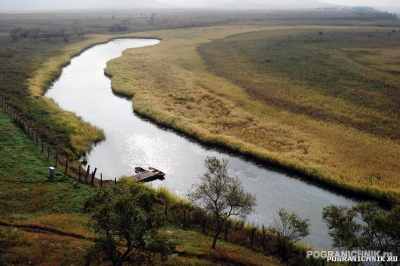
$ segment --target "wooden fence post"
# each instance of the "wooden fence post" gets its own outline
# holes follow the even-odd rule
[[[186,209],[184,209],[183,212],[183,224],[182,225],[184,229],[185,227],[185,219],[186,213]]]
[[[253,247],[254,236],[256,228],[253,228],[251,234],[251,247]]]
[[[65,176],[67,174],[68,164],[68,158],[66,158],[65,172]]]
[[[102,172],[101,174],[100,185],[102,189],[103,178],[102,177]]]
[[[92,188],[94,185],[94,179],[97,169],[96,167],[95,169],[92,173],[91,184]]]
[[[90,172],[90,165],[88,165],[88,167],[86,171],[85,178],[85,183],[87,183],[87,179]]]
[[[49,162],[50,156],[50,147],[48,144],[47,154],[48,152],[48,158],[47,158]]]
[[[117,179],[115,177],[115,184],[117,184]]]
[[[227,241],[228,229],[228,221],[226,221],[225,227],[225,231],[224,240]]]

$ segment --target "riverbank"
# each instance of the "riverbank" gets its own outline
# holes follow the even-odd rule
[[[40,150],[12,120],[7,114],[0,109],[0,156],[1,160],[0,175],[0,203],[2,207],[0,211],[0,261],[5,264],[20,265],[35,264],[60,265],[78,265],[82,264],[87,249],[95,243],[96,235],[89,225],[89,213],[83,211],[84,204],[95,192],[99,187],[93,188],[86,184],[80,183],[76,185],[77,181],[69,175],[65,175],[63,169],[57,168],[53,181],[48,178],[48,167],[49,163],[46,157]],[[183,229],[173,221],[160,230],[160,234],[166,235],[176,246],[175,255],[168,256],[168,260],[158,261],[153,265],[173,265],[182,264],[184,260],[187,265],[217,265],[227,261],[234,264],[257,265],[284,265],[276,258],[255,252],[248,248],[223,241],[219,241],[220,246],[216,251],[211,249],[212,238],[201,233],[196,230]],[[168,200],[170,209],[173,205],[185,204],[182,199],[164,189],[155,190],[148,187],[155,194],[162,195],[164,200]],[[172,210],[169,217],[173,217]],[[100,265],[108,265],[106,262]]]
[[[106,72],[112,79],[112,87],[115,92],[133,98],[133,107],[136,112],[158,123],[189,135],[207,144],[222,146],[245,155],[299,172],[308,177],[331,187],[386,202],[390,204],[399,201],[400,181],[398,177],[399,145],[396,141],[364,132],[344,125],[313,119],[271,106],[249,96],[243,88],[208,71],[197,51],[198,45],[239,33],[264,30],[272,36],[278,36],[289,30],[298,29],[310,29],[314,27],[242,27],[219,27],[151,32],[163,40],[159,45],[142,49],[126,51],[122,57],[109,62]],[[349,27],[338,28],[334,29],[349,29]],[[333,27],[323,27],[327,30]]]

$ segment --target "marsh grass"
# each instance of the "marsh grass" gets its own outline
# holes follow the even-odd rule
[[[361,29],[356,30],[350,28],[338,30],[325,30],[323,35],[317,35],[316,30],[296,30],[285,32],[285,35],[274,36],[264,32],[245,34],[215,41],[210,44],[202,46],[199,50],[209,68],[216,73],[228,79],[246,89],[247,93],[256,99],[264,101],[268,104],[298,114],[305,115],[332,123],[338,123],[381,136],[397,139],[400,123],[399,110],[398,77],[385,72],[379,72],[359,64],[346,57],[341,50],[350,47],[362,46],[373,47],[387,47],[396,46],[400,36],[387,36],[384,32],[367,37],[374,29]],[[381,65],[390,66],[392,62],[396,60],[395,49],[391,52],[385,48],[386,57],[380,57]]]
[[[71,56],[78,53],[89,44],[77,39],[71,39],[70,50],[65,51],[65,55],[59,57],[68,46],[60,40],[54,40],[50,41],[40,40],[22,39],[15,43],[11,43],[8,36],[0,36],[0,42],[3,47],[0,52],[0,62],[5,66],[0,72],[0,96],[6,100],[6,102],[15,108],[19,114],[27,122],[35,126],[35,131],[54,146],[61,146],[65,148],[65,153],[72,157],[78,156],[82,153],[89,150],[93,144],[100,141],[104,138],[104,134],[100,129],[96,128],[85,122],[71,113],[62,111],[55,103],[47,99],[42,96],[44,92],[57,77],[61,72],[61,67],[69,62]]]
[[[112,87],[118,93],[133,96],[133,108],[136,112],[157,122],[183,132],[211,145],[217,145],[302,173],[307,176],[336,188],[389,202],[399,201],[400,183],[398,172],[398,163],[400,159],[398,139],[398,117],[393,111],[399,107],[390,100],[399,80],[394,75],[384,82],[390,73],[377,73],[363,65],[353,71],[365,70],[376,83],[385,89],[374,92],[374,85],[364,91],[377,97],[363,96],[363,91],[351,91],[339,96],[329,90],[329,86],[318,88],[324,82],[317,77],[319,72],[313,76],[307,76],[301,66],[292,62],[291,55],[277,51],[273,52],[274,56],[286,57],[293,71],[281,73],[285,68],[275,59],[278,70],[262,72],[263,68],[257,60],[270,56],[269,52],[260,48],[268,46],[288,45],[293,53],[306,53],[312,49],[317,49],[319,42],[329,46],[330,40],[323,41],[317,39],[331,31],[338,35],[351,36],[357,34],[368,36],[365,28],[349,27],[318,27],[312,26],[290,27],[217,27],[151,32],[163,40],[157,46],[125,51],[121,58],[110,61],[106,71],[112,78]],[[320,53],[327,53],[334,67],[336,60],[345,62],[343,72],[357,64],[338,50],[321,49]],[[309,40],[310,33],[315,43],[304,51],[297,51],[304,39]],[[323,68],[310,59],[305,68],[314,66]],[[201,44],[202,57],[196,51]],[[323,60],[323,56],[315,55],[315,60]],[[267,40],[260,44],[253,44],[260,39]],[[370,86],[365,79],[360,79],[366,86]],[[296,79],[290,78],[292,72]],[[385,44],[383,39],[378,45]],[[257,49],[261,49],[257,58]],[[217,76],[213,71],[220,71]],[[319,31],[326,32],[320,36]],[[289,43],[288,35],[292,36]]]

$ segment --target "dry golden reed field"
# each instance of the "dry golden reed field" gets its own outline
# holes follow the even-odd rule
[[[115,92],[133,98],[133,107],[136,112],[161,124],[185,133],[211,145],[219,145],[266,162],[270,162],[298,172],[328,185],[389,202],[399,201],[400,183],[400,154],[399,139],[396,135],[398,114],[393,119],[385,113],[360,105],[353,105],[342,99],[312,92],[300,84],[293,85],[289,80],[271,75],[259,75],[250,61],[232,53],[228,58],[218,57],[217,61],[227,61],[224,66],[230,74],[239,77],[243,76],[252,83],[247,87],[257,89],[261,96],[271,96],[274,101],[284,100],[286,105],[296,104],[306,108],[315,107],[364,126],[363,130],[341,123],[333,123],[326,119],[320,119],[272,104],[251,93],[232,78],[225,78],[211,70],[197,50],[202,45],[234,35],[254,32],[266,39],[290,36],[303,31],[363,31],[366,27],[312,26],[217,26],[212,27],[176,29],[125,34],[118,34],[118,37],[141,37],[158,38],[162,41],[154,46],[125,51],[122,57],[109,62],[105,72],[112,77],[112,87]],[[60,73],[60,66],[66,65],[72,56],[95,44],[105,42],[117,36],[106,34],[87,35],[83,41],[65,46],[63,53],[52,57],[29,79],[29,88],[33,96],[42,98],[52,108],[48,111],[56,114],[75,132],[71,138],[71,145],[77,153],[87,151],[92,143],[102,139],[101,129],[95,129],[69,113],[62,115],[55,104],[41,96],[49,85]],[[369,63],[371,68],[381,70],[387,68],[398,50],[392,48],[382,49],[379,58],[370,53],[366,56],[353,55],[353,62]],[[392,128],[388,134],[372,134],[366,129],[369,119],[393,126],[382,127],[384,132],[388,128]],[[359,47],[347,47],[347,52],[360,51]],[[394,84],[398,86],[398,77],[394,76]]]
[[[162,41],[155,46],[125,51],[122,57],[109,62],[106,73],[112,77],[112,87],[116,92],[133,98],[133,107],[136,112],[157,122],[193,136],[203,142],[223,146],[246,155],[279,165],[299,172],[329,185],[390,202],[399,201],[400,189],[400,147],[398,139],[382,136],[339,123],[333,123],[274,106],[251,95],[243,88],[230,80],[217,75],[208,69],[198,51],[199,45],[237,34],[260,31],[267,38],[281,35],[298,30],[349,30],[349,27],[320,27],[306,26],[302,27],[284,26],[231,26],[227,27],[194,28],[140,33],[140,36],[155,36]],[[377,119],[390,120],[384,113],[357,105],[350,105],[343,99],[311,94],[304,87],[292,85],[286,81],[272,76],[260,79],[258,73],[249,71],[251,63],[243,61],[243,65],[230,65],[239,76],[242,71],[246,72],[246,77],[257,86],[257,82],[266,82],[278,97],[285,97],[286,90],[291,90],[305,104],[326,106],[333,112],[346,114],[362,121],[364,115],[370,115]],[[235,61],[235,54],[229,60]],[[359,30],[355,26],[350,30]]]

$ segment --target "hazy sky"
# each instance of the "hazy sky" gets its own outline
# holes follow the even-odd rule
[[[329,3],[334,4],[352,6],[393,6],[400,7],[400,0],[320,0],[320,1]],[[201,3],[211,3],[216,1],[210,0],[157,0],[160,2],[166,3],[174,5],[187,5],[194,4],[201,5]],[[311,2],[307,0],[291,0],[289,1],[284,1],[286,3],[290,2],[294,5],[298,5],[302,2]],[[268,0],[250,0],[248,1],[259,3],[271,3],[272,1]],[[276,5],[283,1],[280,1],[273,1]],[[224,0],[225,2],[234,1],[236,0]]]
[[[332,3],[333,4],[344,5],[363,6],[394,6],[399,7],[400,5],[400,0],[325,0],[324,2]]]
[[[0,0],[0,12],[3,10],[45,10],[90,8],[139,8],[184,7],[218,8],[222,7],[227,8],[234,8],[240,6],[245,6],[253,8],[284,7],[316,7],[320,5],[318,0],[233,0]],[[400,8],[400,0],[319,0],[319,1],[334,4],[350,6],[380,6],[391,7],[395,6]],[[243,2],[249,2],[246,4]]]

